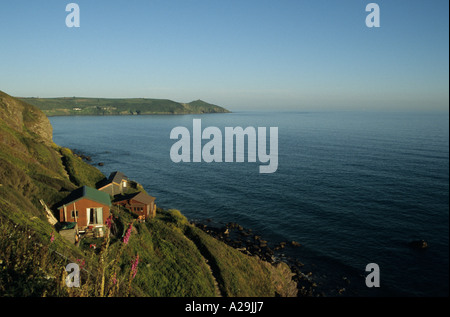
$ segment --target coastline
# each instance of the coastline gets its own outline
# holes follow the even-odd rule
[[[168,112],[164,113],[152,113],[130,114],[56,114],[54,115],[48,114],[44,111],[43,111],[45,115],[49,118],[54,117],[109,117],[136,116],[170,116],[175,115],[173,116],[188,115],[201,115],[218,114],[222,114],[233,113],[232,111],[222,112],[196,112],[188,113],[190,112],[182,113],[172,113]]]
[[[187,103],[174,101],[167,99],[141,98],[97,98],[75,97],[41,98],[25,97],[17,97],[18,99],[33,105],[40,109],[43,113],[49,117],[58,116],[105,116],[128,115],[162,115],[185,114],[229,113],[230,111],[223,107],[200,100],[201,99]]]
[[[273,266],[277,266],[280,262],[287,264],[292,273],[292,279],[297,285],[297,297],[326,297],[325,291],[320,289],[318,280],[316,281],[312,272],[303,273],[301,268],[305,265],[298,259],[287,256],[282,251],[288,248],[298,248],[302,245],[296,241],[282,242],[275,245],[269,241],[263,240],[260,235],[249,228],[244,227],[235,222],[230,222],[223,225],[216,225],[210,218],[204,221],[190,221],[192,225],[200,229],[212,237],[222,242],[246,255],[253,257],[257,257],[261,260]],[[345,289],[341,289],[340,296],[344,293]]]

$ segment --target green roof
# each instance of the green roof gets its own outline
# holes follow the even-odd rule
[[[89,199],[107,206],[111,206],[111,200],[109,194],[87,186],[83,186],[75,190],[70,194],[62,201],[58,204],[58,208],[62,207],[62,206],[70,204],[79,200],[83,198]]]

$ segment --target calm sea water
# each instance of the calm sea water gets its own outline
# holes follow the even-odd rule
[[[449,248],[449,113],[291,112],[278,113],[262,112],[240,112],[228,114],[161,116],[80,117],[51,117],[55,143],[91,155],[94,161],[105,163],[99,169],[106,175],[118,169],[143,185],[150,194],[156,197],[160,207],[180,209],[189,219],[200,220],[209,218],[218,223],[236,222],[259,233],[263,238],[273,243],[294,240],[302,244],[301,248],[285,248],[285,254],[301,260],[320,282],[330,295],[336,294],[337,289],[345,287],[347,296],[448,296]],[[202,118],[202,127],[215,126],[224,131],[224,127],[279,127],[279,168],[275,174],[259,174],[258,163],[172,163],[169,150],[175,141],[168,138],[173,127],[183,126],[192,131],[193,118]],[[365,265],[373,262],[379,265],[381,273],[381,288],[371,290],[365,286]],[[428,249],[419,251],[409,248],[408,242],[422,238],[430,244]]]

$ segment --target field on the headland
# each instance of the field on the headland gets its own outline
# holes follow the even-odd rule
[[[225,113],[229,111],[222,107],[199,100],[193,101],[189,103],[181,103],[166,99],[132,98],[113,99],[101,98],[62,97],[64,98],[17,98],[35,106],[41,110],[48,116],[92,115],[135,115],[158,114],[189,114],[212,113]]]

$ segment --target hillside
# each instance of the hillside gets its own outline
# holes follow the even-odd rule
[[[96,238],[82,239],[78,248],[62,238],[47,220],[45,211],[40,202],[41,198],[50,208],[73,190],[83,185],[92,186],[105,176],[97,169],[84,162],[70,151],[53,143],[51,126],[47,117],[35,107],[0,91],[0,296],[127,296],[202,297],[223,296],[228,297],[293,296],[297,294],[296,283],[292,281],[292,274],[287,264],[272,265],[255,257],[246,255],[212,237],[190,223],[179,211],[158,209],[156,218],[140,224],[130,213],[122,208],[114,209],[110,235],[103,239]],[[72,262],[82,266],[81,288],[67,288],[64,282],[66,265]],[[126,244],[123,236],[129,233],[129,239]]]
[[[225,113],[230,112],[224,108],[199,100],[188,103],[181,103],[165,99],[133,98],[127,99],[85,98],[69,97],[71,98],[17,98],[23,101],[35,106],[41,110],[48,116],[92,115],[138,115],[161,114],[190,114],[213,113]]]

